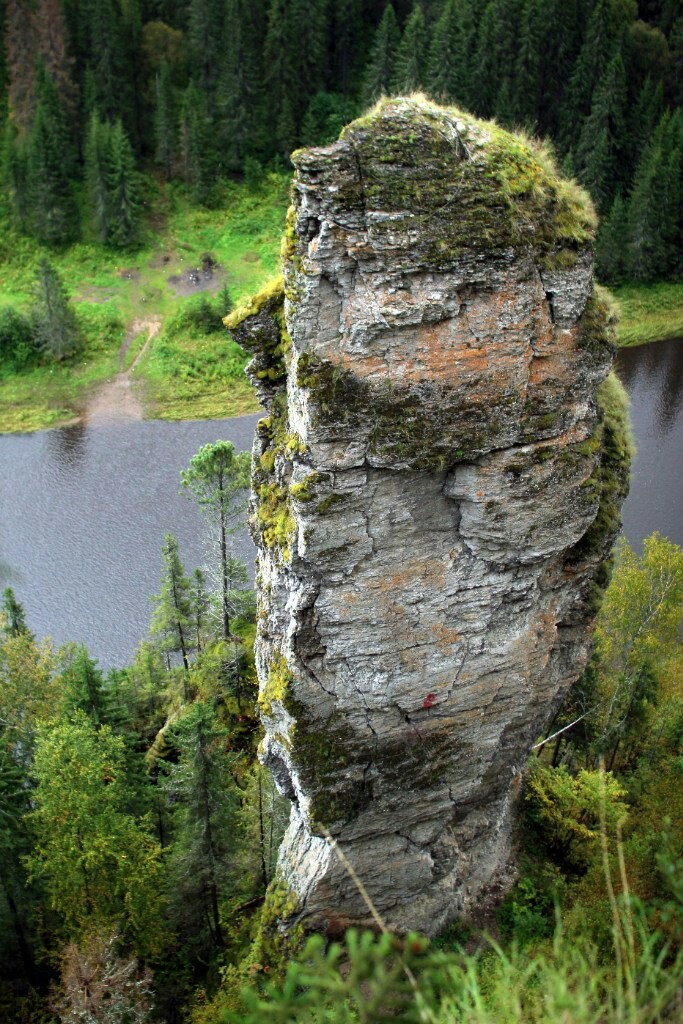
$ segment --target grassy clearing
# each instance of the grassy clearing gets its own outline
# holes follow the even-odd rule
[[[613,290],[620,306],[620,320],[617,330],[618,342],[621,347],[630,347],[674,337],[683,337],[683,283],[669,283],[665,282],[643,286],[626,286]]]
[[[91,242],[81,242],[55,253],[16,233],[0,210],[0,304],[27,308],[36,265],[44,254],[53,261],[66,284],[83,325],[84,347],[78,358],[62,365],[41,366],[25,373],[0,376],[0,432],[34,430],[67,422],[80,414],[89,394],[120,369],[129,369],[143,347],[147,331],[136,331],[121,362],[118,355],[134,324],[159,318],[163,325],[132,373],[140,381],[147,415],[167,419],[223,417],[256,410],[257,400],[243,373],[248,357],[224,332],[206,335],[193,328],[166,330],[178,312],[227,285],[233,303],[240,302],[275,272],[279,259],[279,245],[287,203],[289,176],[269,174],[257,189],[226,182],[216,209],[193,208],[178,185],[162,187],[149,180],[147,202],[150,213],[141,245],[132,252],[114,252]],[[208,256],[212,273],[204,273]],[[188,276],[198,269],[198,282]]]

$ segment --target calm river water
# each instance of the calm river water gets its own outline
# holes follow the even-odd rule
[[[179,473],[202,444],[222,438],[231,440],[238,449],[250,449],[256,415],[229,420],[170,423],[151,421],[67,428],[24,435],[0,435],[0,587],[11,585],[25,607],[30,626],[38,636],[51,635],[58,644],[71,639],[85,644],[104,667],[126,664],[146,633],[152,608],[148,597],[158,590],[161,567],[160,549],[165,531],[176,535],[187,572],[205,562],[203,522],[195,506],[179,494]],[[632,398],[632,419],[638,449],[631,492],[624,509],[624,531],[630,542],[638,547],[643,537],[656,529],[683,545],[683,475],[680,470],[683,445],[683,339],[622,351],[618,361],[619,372]],[[237,538],[237,551],[251,563],[254,552],[245,534]]]

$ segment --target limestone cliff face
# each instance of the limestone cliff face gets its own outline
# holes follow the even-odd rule
[[[591,210],[574,186],[557,178],[547,156],[500,129],[416,99],[389,100],[345,130],[339,143],[294,154],[296,177],[283,247],[284,289],[276,285],[229,319],[235,337],[256,353],[250,369],[269,414],[259,425],[254,453],[253,526],[259,549],[257,659],[265,735],[261,756],[294,806],[279,871],[296,896],[299,917],[312,925],[333,927],[369,919],[367,909],[323,833],[333,834],[391,927],[434,932],[489,884],[508,858],[511,810],[528,750],[586,663],[596,596],[615,531],[627,473],[623,441],[601,413],[597,394],[614,358],[604,308],[593,293]]]

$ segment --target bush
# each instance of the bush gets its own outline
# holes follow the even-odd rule
[[[8,307],[0,310],[0,367],[15,370],[22,369],[37,359],[38,352],[36,347],[30,322],[27,317],[12,307]]]

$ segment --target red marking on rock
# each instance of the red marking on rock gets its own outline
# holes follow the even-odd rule
[[[436,700],[436,693],[429,693],[423,701],[422,706],[423,709],[429,709],[435,704]]]

